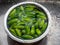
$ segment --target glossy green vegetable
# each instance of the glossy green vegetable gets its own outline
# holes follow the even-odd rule
[[[36,34],[33,36],[36,38],[39,36]]]
[[[45,31],[48,25],[48,18],[44,11],[43,10],[39,10],[41,9],[39,8],[35,5],[29,4],[23,4],[25,5],[21,5],[17,7],[16,7],[12,10],[8,16],[7,21],[7,26],[9,30],[12,34],[18,38],[23,39],[33,39],[38,37],[42,35]]]
[[[14,24],[10,25],[10,28],[14,28],[14,26],[18,25],[16,23],[12,23]]]
[[[25,11],[23,6],[20,6],[20,10],[22,10],[23,15],[25,15]]]
[[[41,35],[41,31],[38,29],[36,29],[36,31],[37,35]]]
[[[34,38],[30,35],[22,35],[22,38],[27,39],[31,39]]]
[[[29,26],[25,26],[26,30],[26,34],[30,34],[30,27]]]
[[[17,36],[17,35],[14,29],[10,28],[9,27],[10,32],[15,36]]]
[[[18,22],[18,25],[24,25],[26,23],[24,22]]]
[[[25,10],[28,11],[32,11],[34,8],[34,6],[30,6],[30,5],[26,7]]]
[[[8,25],[12,24],[18,21],[18,19],[13,19],[9,21],[8,20]]]
[[[20,8],[23,12],[24,8],[23,5],[22,7],[21,5]]]
[[[22,28],[23,30],[24,26],[14,26],[14,28]]]
[[[16,14],[16,9],[14,9],[10,12],[9,17],[8,21],[9,20],[10,20],[16,17],[17,17]]]
[[[41,30],[42,30],[42,34],[44,32],[47,26],[47,23],[44,23],[44,25]]]
[[[35,28],[36,27],[32,26],[31,31],[31,35],[34,35],[35,33]]]
[[[44,22],[45,23],[43,19],[39,24],[40,27],[44,26]]]
[[[35,28],[38,28],[38,22],[35,23]]]
[[[19,37],[21,36],[21,31],[18,29],[16,29],[16,32]]]
[[[25,34],[27,32],[24,30],[22,30],[22,33]]]
[[[15,15],[16,13],[16,9],[13,9],[10,14],[9,16],[11,16],[11,17]]]

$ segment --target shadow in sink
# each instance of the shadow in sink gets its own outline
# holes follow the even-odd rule
[[[15,41],[9,37],[7,38],[8,42],[8,45],[44,45],[42,44],[47,45],[47,36],[40,41],[30,44],[26,44],[20,43]]]

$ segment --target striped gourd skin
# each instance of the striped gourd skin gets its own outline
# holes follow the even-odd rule
[[[27,5],[21,5],[13,9],[10,13],[7,19],[7,24],[8,28],[12,35],[16,36],[17,38],[24,39],[33,39],[38,37],[44,33],[48,25],[48,20],[47,15],[43,12],[45,11],[43,11],[35,6],[36,5],[29,4],[25,4]]]

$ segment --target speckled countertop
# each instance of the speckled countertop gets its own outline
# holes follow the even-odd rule
[[[8,37],[4,29],[4,23],[3,25],[4,21],[4,16],[7,10],[13,5],[14,5],[14,3],[12,4],[0,4],[0,45],[60,45],[60,4],[58,3],[47,3],[49,2],[42,3],[44,2],[40,3],[42,2],[39,3],[46,7],[49,11],[51,15],[52,19],[52,24],[50,30],[48,34],[45,38],[38,42],[31,44],[25,44],[19,43],[15,41]]]

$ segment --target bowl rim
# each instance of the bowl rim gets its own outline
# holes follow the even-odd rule
[[[6,12],[4,20],[4,27],[6,32],[9,36],[10,37],[14,40],[18,42],[25,43],[33,43],[38,41],[42,39],[46,36],[49,31],[51,24],[51,17],[49,11],[43,6],[42,5],[35,2],[31,2],[25,1],[27,2],[22,2],[17,4],[13,6]],[[40,36],[34,39],[30,40],[26,40],[20,39],[12,35],[9,31],[7,27],[7,18],[10,12],[16,7],[20,5],[22,5],[23,4],[33,4],[38,6],[43,9],[46,14],[47,14],[48,20],[48,25],[45,32]]]

